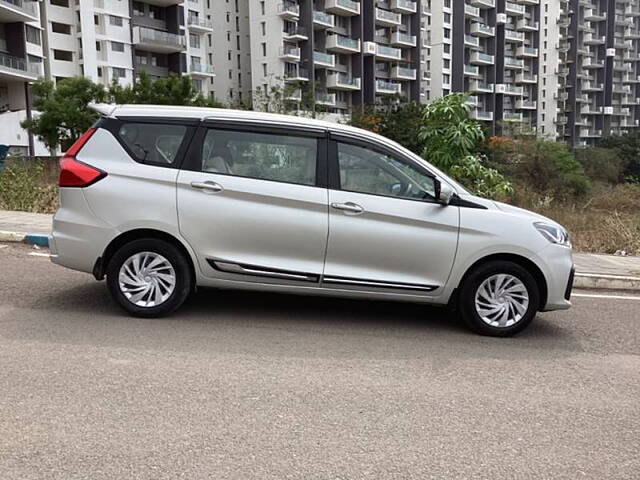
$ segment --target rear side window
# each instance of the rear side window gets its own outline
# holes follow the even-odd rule
[[[129,149],[135,160],[145,163],[164,165],[172,165],[176,159],[178,152],[187,131],[187,127],[182,125],[176,125],[152,123],[125,123],[118,129],[118,136]]]
[[[251,132],[209,129],[203,142],[202,157],[202,172],[217,173],[267,180],[308,185],[316,185],[317,139],[313,138],[297,136],[256,133]]]

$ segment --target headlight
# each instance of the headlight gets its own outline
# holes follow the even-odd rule
[[[549,241],[552,243],[568,247],[571,247],[571,243],[570,241],[568,232],[563,228],[549,224],[540,222],[536,222],[534,225],[538,232]]]

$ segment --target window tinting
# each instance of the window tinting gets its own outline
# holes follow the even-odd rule
[[[230,174],[238,176],[308,185],[315,185],[316,160],[317,156],[317,140],[313,138],[246,132],[238,132],[212,129],[208,131],[203,143],[202,160],[202,172]]]
[[[118,133],[119,137],[129,148],[136,160],[146,163],[163,164],[172,164],[176,157],[177,153],[186,133],[187,127],[180,125],[170,125],[135,123],[126,123],[121,126]]]
[[[414,166],[382,153],[369,149],[342,143],[338,143],[338,158],[341,189],[355,192],[388,196],[418,200],[433,200],[435,196],[434,180]]]

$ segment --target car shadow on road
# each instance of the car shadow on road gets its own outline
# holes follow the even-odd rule
[[[46,336],[49,341],[92,343],[110,342],[116,345],[136,345],[136,336],[143,334],[150,346],[171,345],[177,348],[205,348],[207,343],[193,342],[193,338],[232,339],[222,345],[238,353],[248,353],[252,347],[239,339],[260,337],[262,354],[269,354],[270,345],[279,344],[282,350],[304,352],[304,341],[320,341],[327,349],[322,353],[331,356],[365,341],[369,344],[368,354],[375,355],[375,346],[386,347],[392,344],[399,349],[414,350],[428,347],[433,352],[455,348],[474,351],[474,355],[497,354],[493,346],[500,345],[499,354],[507,359],[522,355],[523,349],[545,352],[545,356],[560,355],[582,350],[575,333],[563,326],[562,321],[553,321],[549,314],[540,314],[526,330],[514,338],[500,339],[478,336],[466,330],[455,314],[446,309],[412,303],[347,299],[339,298],[200,288],[175,314],[159,319],[143,319],[130,317],[120,310],[110,298],[104,283],[84,283],[64,291],[60,289],[35,300],[31,307],[47,312]],[[39,330],[31,328],[28,333],[35,336]]]

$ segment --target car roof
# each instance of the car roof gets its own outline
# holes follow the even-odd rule
[[[358,134],[383,138],[368,131],[358,128],[338,123],[314,119],[302,116],[289,115],[240,110],[218,108],[154,105],[145,105],[135,104],[127,105],[93,104],[89,107],[103,115],[111,117],[135,117],[172,118],[206,120],[224,120],[258,122],[273,125],[293,126],[320,129],[349,134]]]

